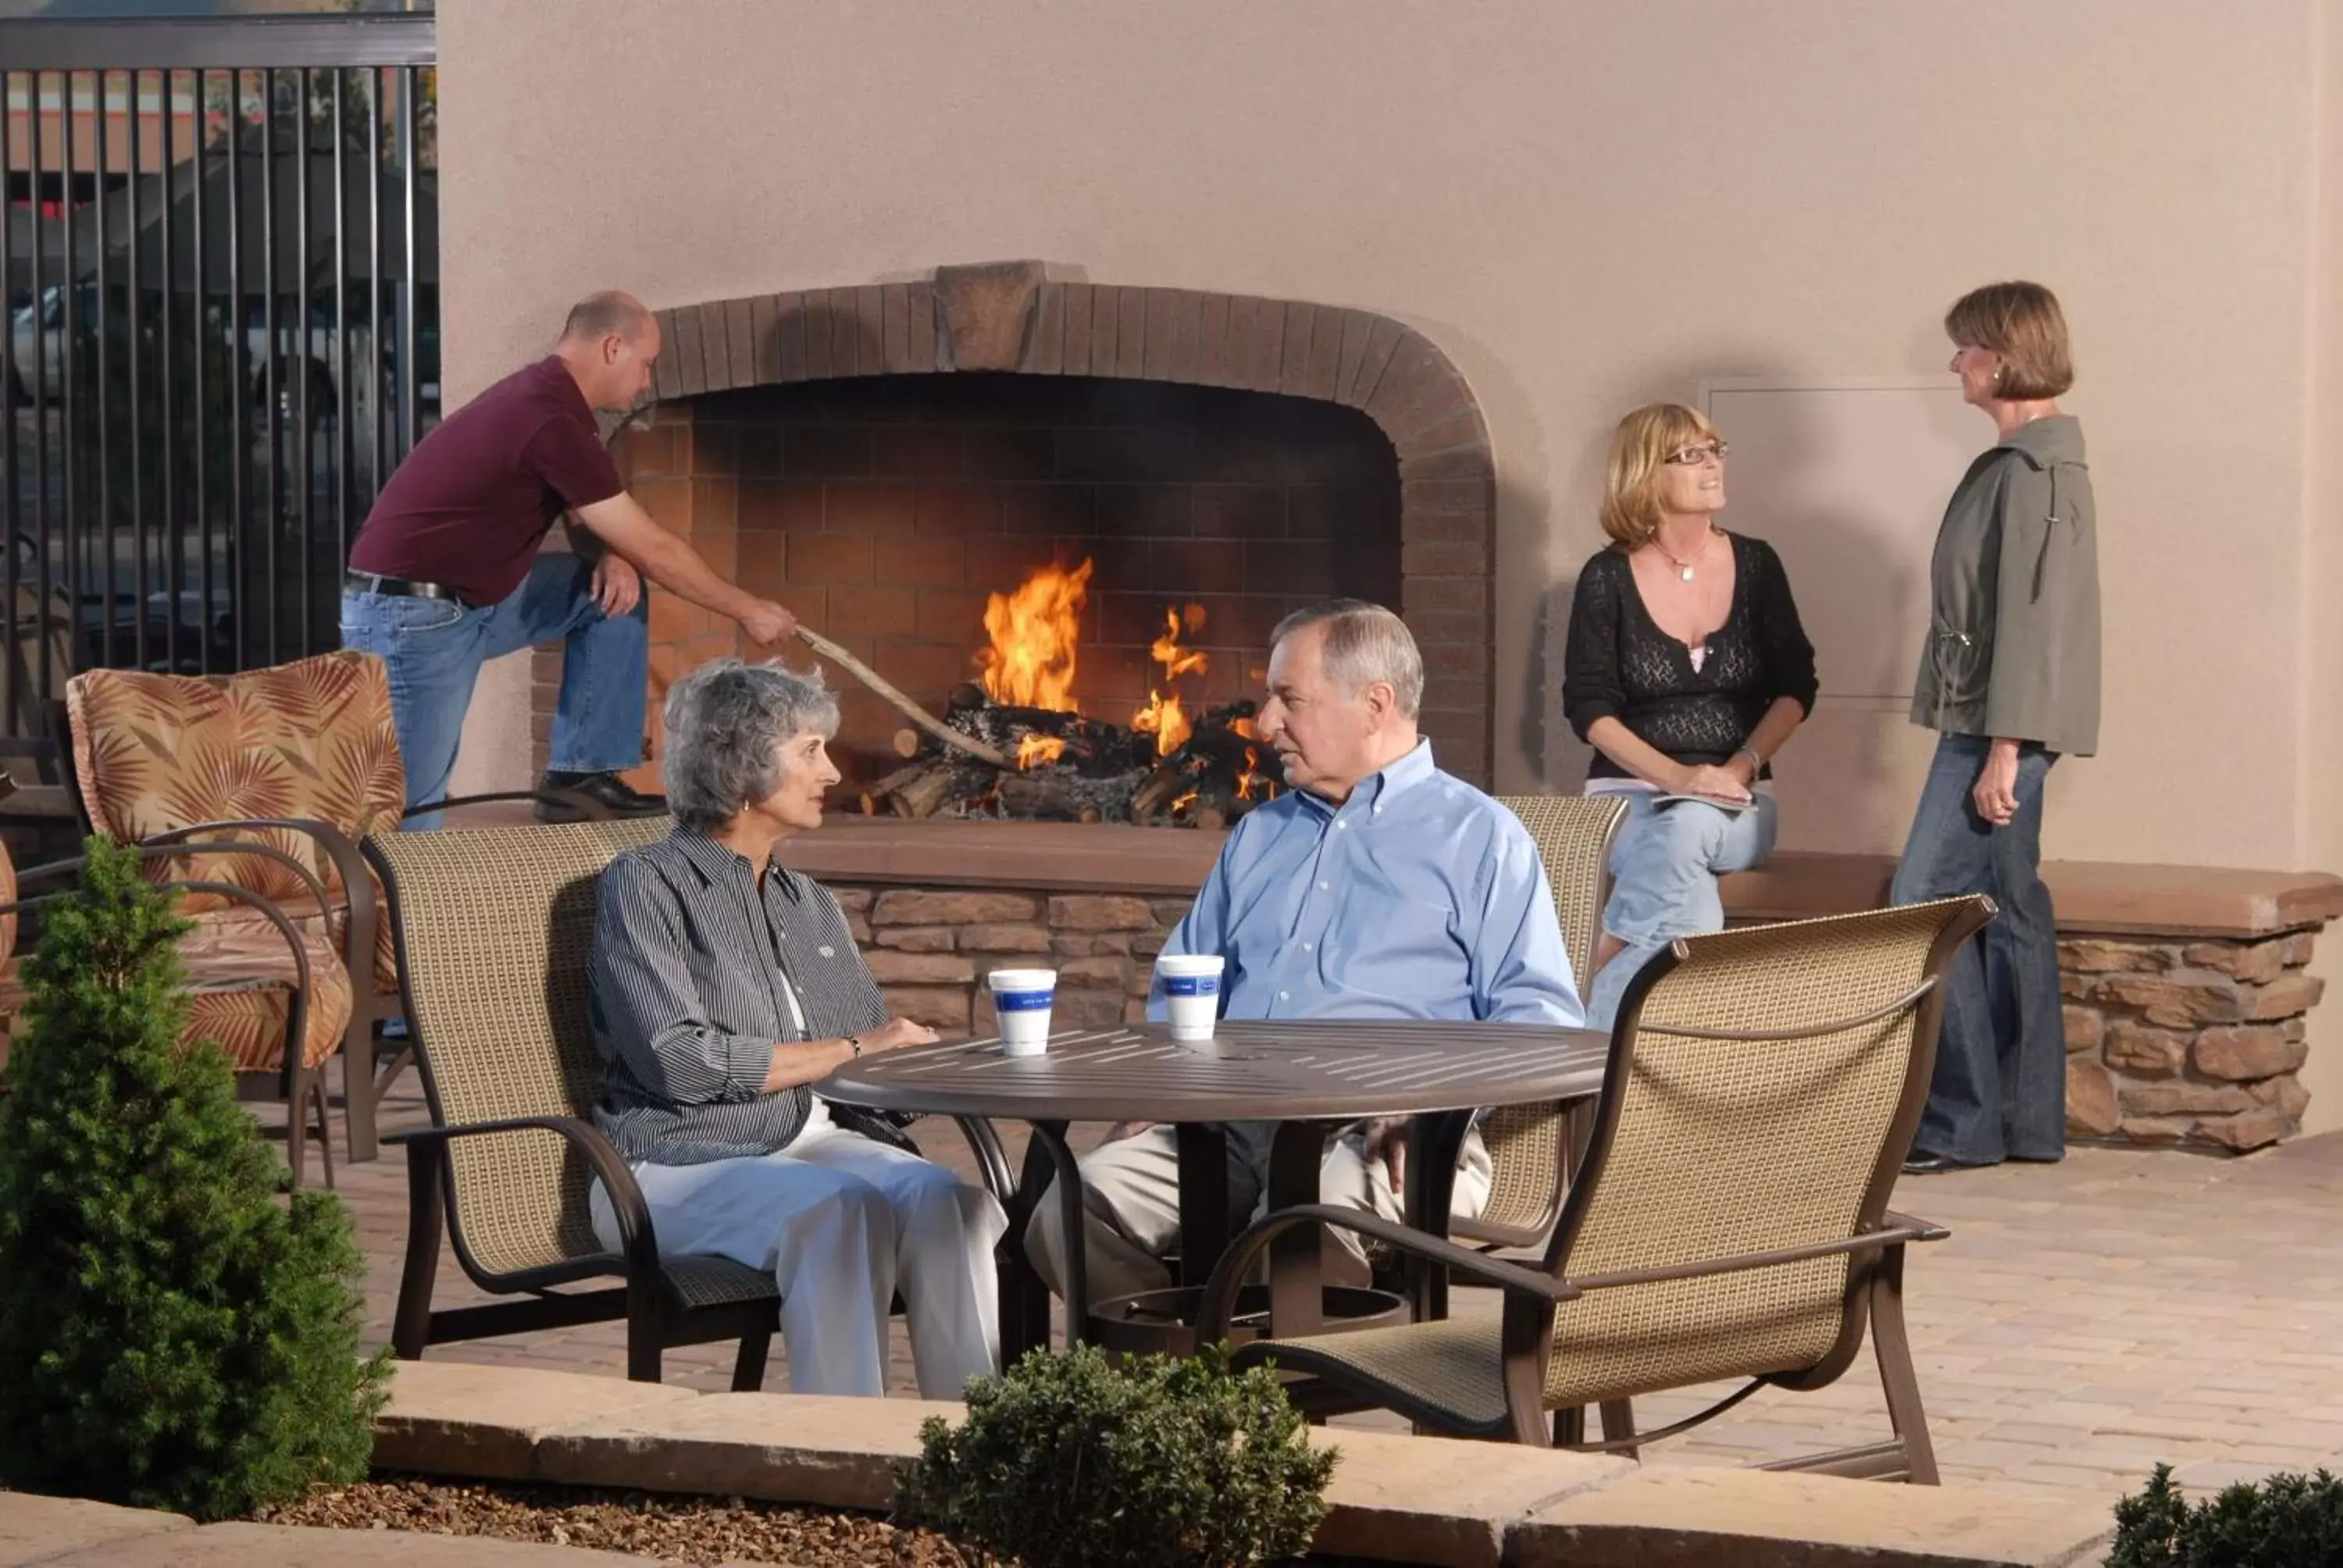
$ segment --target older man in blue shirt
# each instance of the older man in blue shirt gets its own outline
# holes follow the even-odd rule
[[[1578,1027],[1584,1020],[1540,858],[1526,830],[1508,810],[1468,783],[1438,770],[1415,719],[1423,683],[1422,658],[1401,618],[1380,606],[1342,599],[1299,612],[1277,627],[1259,732],[1278,756],[1290,791],[1243,818],[1164,951],[1223,956],[1222,1015],[1231,1019],[1328,1018],[1508,1020]],[[1168,1287],[1174,1282],[1162,1259],[1178,1246],[1177,1141],[1170,1127],[1125,1123],[1081,1161],[1085,1187],[1087,1278],[1093,1301]],[[1399,1217],[1404,1120],[1365,1122],[1334,1141],[1321,1170],[1322,1200]],[[1264,1191],[1272,1126],[1247,1122],[1229,1127],[1230,1202],[1241,1211],[1257,1206]],[[1065,1241],[1057,1205],[1043,1199],[1026,1233],[1029,1257],[1056,1290]],[[1454,1190],[1454,1212],[1477,1215],[1490,1192],[1491,1161],[1476,1132],[1466,1140]],[[1340,1232],[1341,1253],[1329,1247],[1329,1281],[1363,1283],[1368,1271],[1355,1238]],[[1150,1016],[1163,1016],[1160,980]]]

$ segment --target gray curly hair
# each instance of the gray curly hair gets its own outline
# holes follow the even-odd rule
[[[728,824],[746,808],[770,796],[780,783],[782,746],[801,734],[818,732],[826,739],[834,735],[840,722],[840,708],[818,668],[799,672],[777,662],[755,665],[725,658],[699,666],[670,688],[663,709],[666,740],[663,774],[671,811],[681,826],[708,832]]]

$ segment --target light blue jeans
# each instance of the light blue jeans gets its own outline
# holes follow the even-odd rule
[[[485,661],[545,642],[564,640],[563,670],[548,764],[553,770],[585,773],[628,769],[642,761],[647,691],[649,586],[633,613],[607,617],[591,594],[592,565],[576,555],[550,552],[538,556],[528,577],[505,600],[478,608],[449,600],[345,592],[340,608],[343,646],[376,654],[386,663],[409,807],[444,799],[478,671]],[[437,826],[435,814],[410,820],[413,829]]]
[[[1736,813],[1693,800],[1657,805],[1654,795],[1640,792],[1627,796],[1631,810],[1614,842],[1610,859],[1614,884],[1604,912],[1603,930],[1627,945],[1590,982],[1587,1010],[1589,1028],[1610,1029],[1627,982],[1675,938],[1723,930],[1725,921],[1717,882],[1720,875],[1761,866],[1771,853],[1776,835],[1777,807],[1770,795],[1759,794],[1754,808]]]

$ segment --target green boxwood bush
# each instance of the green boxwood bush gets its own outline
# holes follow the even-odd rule
[[[180,1041],[186,1010],[175,940],[186,928],[130,853],[95,838],[76,895],[46,909],[38,949],[27,959],[28,1031],[15,1042],[0,1101],[0,1485],[222,1518],[299,1496],[315,1481],[353,1482],[364,1473],[388,1363],[359,1358],[363,1265],[338,1200],[307,1190],[286,1200],[287,1171],[236,1101],[232,1070],[216,1044]]]
[[[2310,1477],[2290,1473],[2276,1474],[2258,1483],[2234,1483],[2208,1501],[2191,1505],[2170,1482],[2171,1467],[2159,1464],[2145,1490],[2117,1503],[2117,1536],[2107,1560],[2107,1568],[2320,1568],[2343,1564],[2343,1481],[2322,1469]]]
[[[1026,1568],[1069,1568],[1110,1563],[1127,1568],[1240,1568],[1302,1553],[1325,1513],[1322,1494],[1337,1456],[1310,1445],[1305,1424],[1271,1371],[1231,1374],[1224,1348],[1190,1358],[1137,1357],[1119,1368],[1093,1347],[1056,1355],[1036,1351],[998,1379],[975,1379],[967,1390],[968,1418],[956,1428],[935,1417],[922,1424],[920,1458],[897,1467],[896,1522],[936,1531],[989,1559],[1016,1559]]]

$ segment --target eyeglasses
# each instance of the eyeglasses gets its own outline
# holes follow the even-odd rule
[[[1666,456],[1663,460],[1665,464],[1680,466],[1697,466],[1712,458],[1721,463],[1729,453],[1729,444],[1721,439],[1707,444],[1684,447]]]

